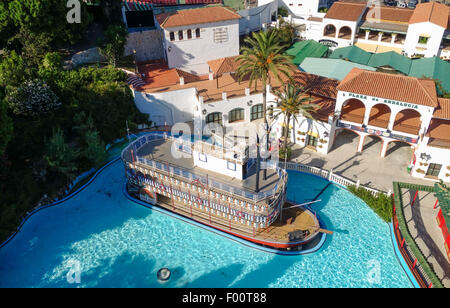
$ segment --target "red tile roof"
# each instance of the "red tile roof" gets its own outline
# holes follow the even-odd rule
[[[427,134],[428,137],[437,139],[441,139],[450,141],[450,120],[441,119],[437,119],[433,118],[430,123]]]
[[[450,119],[450,99],[448,98],[438,98],[438,101],[439,105],[434,111],[433,117],[436,118],[446,119]],[[450,131],[448,133],[450,136]]]
[[[239,61],[235,61],[238,56],[234,56],[232,57],[222,58],[214,60],[209,61],[207,62],[211,69],[217,77],[218,74],[219,75],[226,73],[236,72],[239,66]]]
[[[299,71],[296,71],[291,77],[301,86],[308,90],[311,94],[327,98],[336,99],[337,95],[337,87],[339,84],[339,80],[324,77]]]
[[[366,3],[339,2],[334,2],[333,4],[324,17],[325,18],[341,20],[353,21],[357,21],[364,12],[366,8]]]
[[[364,19],[370,21],[372,20],[392,22],[406,23],[407,24],[414,12],[414,10],[405,8],[393,7],[383,7],[378,6],[369,8],[364,15]]]
[[[449,7],[443,4],[432,2],[426,3],[418,4],[414,12],[409,21],[410,24],[425,22],[430,22],[438,25],[446,29],[448,24],[449,16]]]
[[[438,107],[435,85],[434,81],[399,75],[362,70],[358,68],[354,68],[341,82],[337,88],[338,90],[348,92],[357,93],[387,99],[417,104],[432,107]]]
[[[167,28],[183,26],[218,22],[222,21],[231,20],[236,20],[241,18],[241,16],[229,8],[223,7],[205,7],[201,8],[182,10],[172,12],[164,13],[156,15],[156,19],[162,28]]]

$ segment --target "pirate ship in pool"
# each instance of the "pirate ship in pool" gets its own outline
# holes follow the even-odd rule
[[[274,165],[266,170],[267,174],[263,175],[264,171],[259,168],[258,159],[249,157],[249,146],[234,143],[223,146],[214,142],[171,135],[167,133],[152,133],[143,136],[128,145],[123,151],[121,156],[125,166],[127,181],[126,189],[128,194],[152,206],[160,207],[188,219],[241,239],[270,248],[280,250],[301,250],[303,245],[311,242],[322,230],[316,215],[303,206],[292,204],[286,201],[286,186],[288,177],[286,171]]]

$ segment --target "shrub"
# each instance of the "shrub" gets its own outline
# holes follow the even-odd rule
[[[391,197],[384,194],[380,192],[375,196],[367,190],[361,187],[358,188],[351,184],[348,188],[350,192],[351,192],[363,200],[381,218],[386,222],[391,222],[393,213],[392,209],[393,207],[393,202]]]

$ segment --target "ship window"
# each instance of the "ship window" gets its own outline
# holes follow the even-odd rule
[[[227,166],[228,170],[236,171],[236,163],[232,162],[227,162]]]
[[[207,158],[206,154],[202,153],[199,153],[199,160],[203,162],[207,162]]]

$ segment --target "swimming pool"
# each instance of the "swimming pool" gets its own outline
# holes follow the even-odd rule
[[[389,226],[380,219],[360,200],[344,189],[314,176],[296,172],[289,172],[288,198],[298,202],[313,199],[321,192],[318,203],[312,206],[328,229],[335,231],[319,252],[300,256],[279,256],[251,248],[131,202],[122,194],[122,186],[125,180],[123,167],[121,161],[116,161],[102,171],[93,182],[78,194],[61,204],[38,212],[25,223],[19,233],[0,250],[0,287],[413,287],[396,258],[390,238]],[[168,267],[173,272],[170,281],[162,285],[156,281],[156,272],[163,267]],[[79,273],[79,280],[75,279],[74,272]]]

